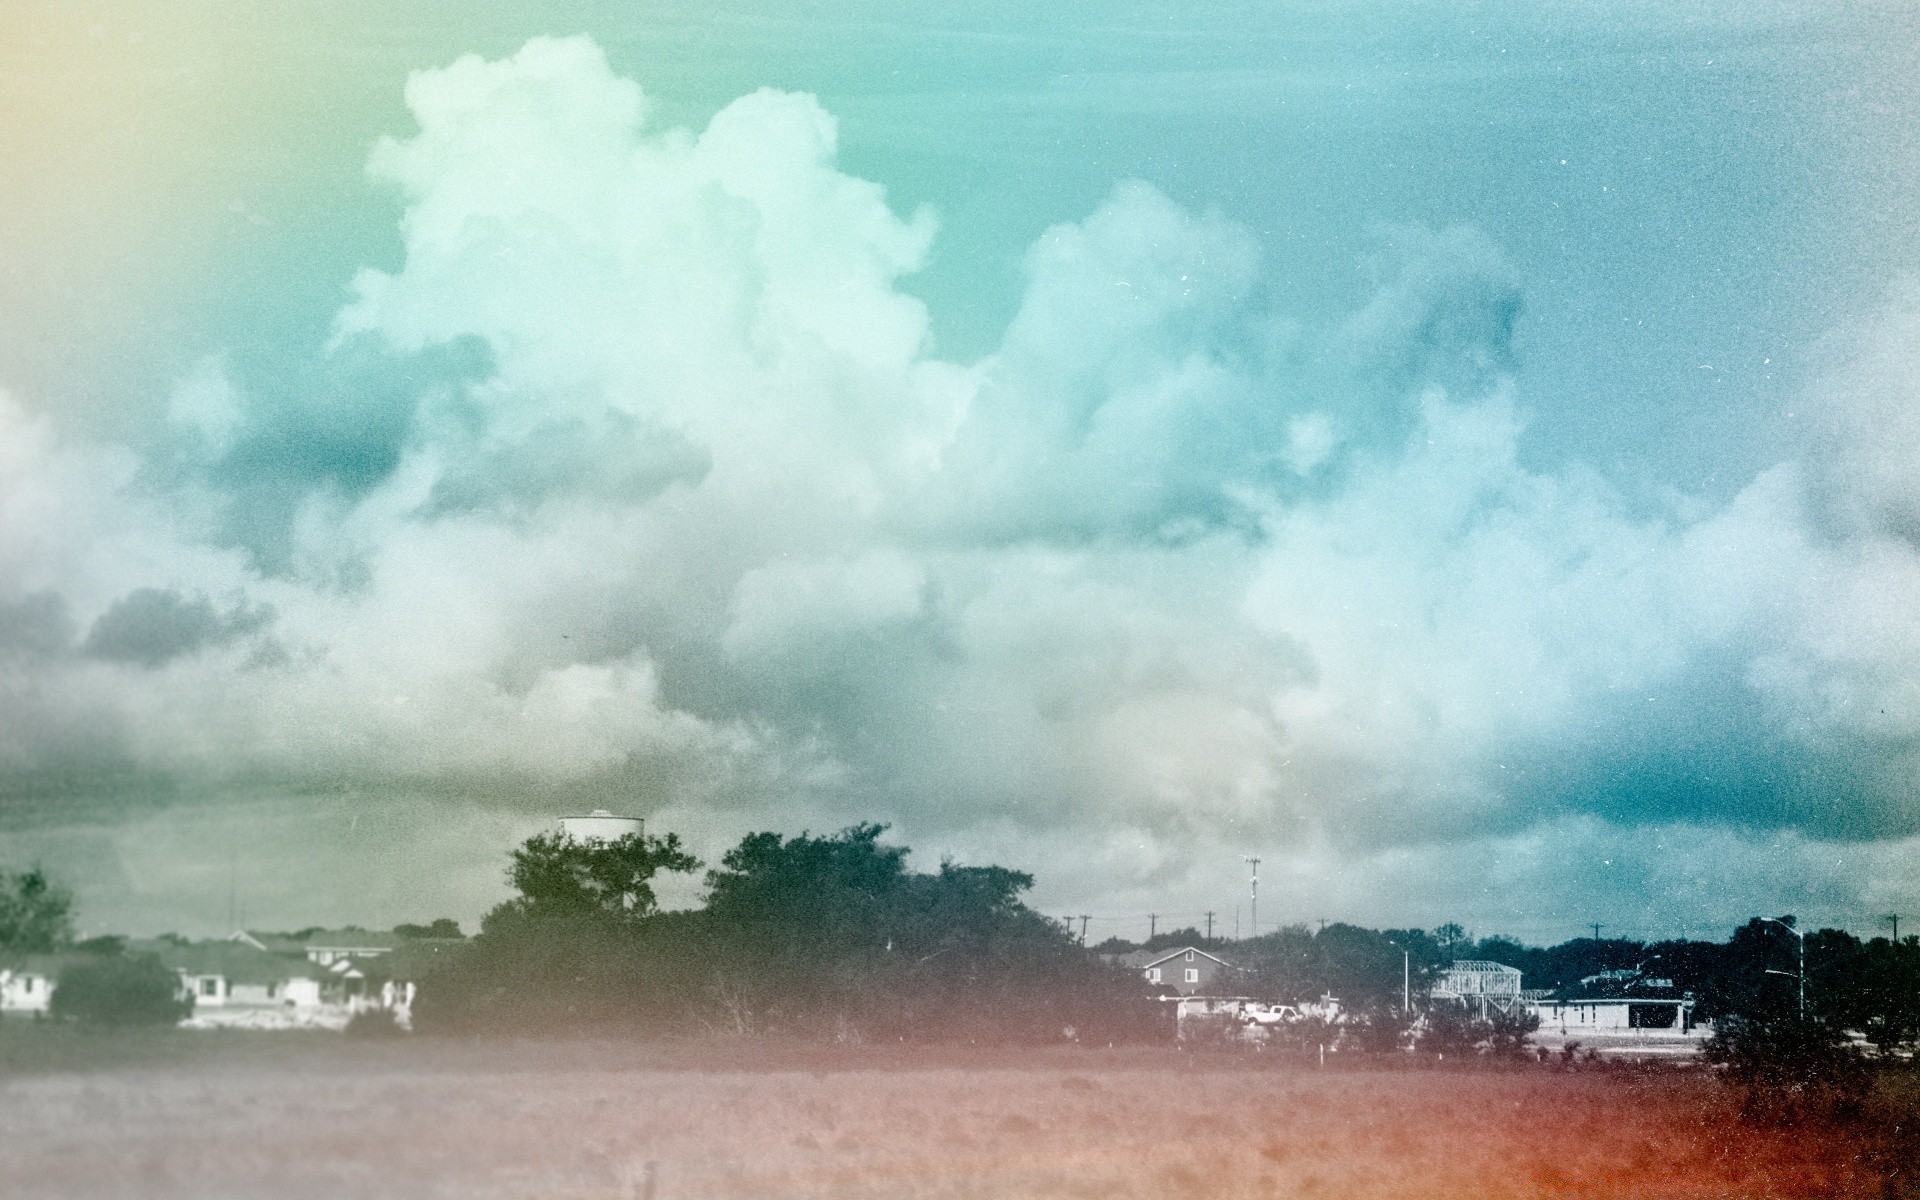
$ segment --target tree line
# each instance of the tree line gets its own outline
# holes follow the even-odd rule
[[[706,900],[699,910],[659,912],[651,880],[661,871],[692,872],[701,866],[672,835],[582,844],[556,834],[536,836],[512,852],[508,875],[517,895],[488,913],[467,951],[422,982],[413,1009],[415,1027],[425,1030],[516,1030],[592,1027],[671,1032],[777,1033],[844,1040],[1059,1040],[1064,1036],[1117,1040],[1164,1035],[1171,1019],[1136,973],[1088,954],[1066,928],[1023,902],[1032,876],[997,866],[967,867],[944,861],[931,873],[908,869],[908,848],[882,842],[883,826],[865,822],[830,835],[750,833],[705,874]]]
[[[1398,1040],[1436,977],[1455,959],[1486,959],[1521,969],[1526,986],[1566,995],[1599,976],[1598,992],[1657,978],[1695,996],[1699,1017],[1784,1038],[1782,1023],[1801,1021],[1801,939],[1792,919],[1754,919],[1724,942],[1579,938],[1541,949],[1503,937],[1473,938],[1458,926],[1377,930],[1336,922],[1314,931],[1297,925],[1233,942],[1178,928],[1140,944],[1113,940],[1091,948],[1024,902],[1032,876],[998,866],[909,869],[907,848],[883,841],[885,826],[865,822],[829,835],[750,833],[706,873],[703,907],[663,913],[652,885],[660,873],[693,873],[703,867],[672,834],[582,844],[555,833],[536,836],[510,852],[507,875],[515,895],[487,915],[478,934],[419,981],[414,1025],[429,1030],[613,1029],[796,1034],[850,1039],[1098,1039],[1165,1038],[1172,1020],[1140,973],[1115,963],[1125,951],[1194,945],[1213,950],[1240,968],[1231,991],[1264,1000],[1299,1003],[1334,997],[1351,1019],[1353,1042]],[[1826,1031],[1857,1030],[1886,1052],[1920,1042],[1920,938],[1869,938],[1827,928],[1804,934],[1805,1020]],[[71,897],[37,870],[0,875],[0,968],[32,953],[71,947]],[[165,974],[156,963],[130,963],[115,939],[93,939],[95,979],[64,980],[55,1004],[74,1016],[87,1012],[83,994],[140,986],[153,995],[143,1011],[165,1015]],[[458,937],[451,920],[400,929],[418,937]],[[1483,1045],[1499,1041],[1501,1030],[1477,1030]]]

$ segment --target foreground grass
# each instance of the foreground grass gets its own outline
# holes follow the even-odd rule
[[[669,1048],[606,1042],[351,1041],[337,1036],[142,1034],[90,1042],[77,1030],[1,1030],[0,1075],[0,1190],[10,1197],[517,1197],[622,1200],[646,1194],[650,1163],[656,1198],[706,1197],[1732,1197],[1881,1195],[1877,1174],[1841,1138],[1741,1127],[1735,1097],[1704,1073],[1312,1069],[1255,1057],[1172,1051],[925,1051],[736,1045]]]

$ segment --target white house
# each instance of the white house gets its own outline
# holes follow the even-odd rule
[[[26,956],[11,967],[0,969],[0,1013],[41,1014],[47,1012],[60,969],[70,960],[71,955],[45,954]]]
[[[1702,1028],[1693,1018],[1694,1001],[1689,998],[1629,997],[1544,1000],[1529,1003],[1527,1007],[1540,1018],[1539,1032],[1571,1037],[1587,1034],[1623,1034],[1636,1036],[1685,1038],[1702,1036]]]
[[[181,977],[183,992],[193,998],[196,1010],[238,1008],[309,1008],[322,1004],[322,972],[307,961],[265,951],[252,944],[232,940],[192,943],[158,940],[129,944],[129,952],[151,953]]]

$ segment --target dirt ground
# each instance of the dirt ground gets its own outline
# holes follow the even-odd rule
[[[1840,1143],[1820,1137],[1758,1134],[1737,1124],[1727,1091],[1701,1071],[1383,1070],[1280,1064],[1262,1056],[1151,1050],[848,1050],[739,1044],[673,1051],[609,1042],[352,1041],[335,1035],[169,1033],[120,1044],[26,1033],[0,1030],[0,1194],[9,1198],[68,1197],[184,1200],[426,1197],[680,1200],[684,1197],[1533,1197],[1552,1198],[1842,1196],[1880,1194]]]

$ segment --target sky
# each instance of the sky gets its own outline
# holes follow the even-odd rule
[[[605,806],[677,834],[710,863],[743,834],[886,821],[924,869],[946,858],[1029,870],[1038,907],[1119,937],[1191,922],[1250,933],[1249,857],[1260,858],[1259,925],[1336,920],[1563,940],[1601,924],[1612,936],[1720,936],[1750,916],[1788,913],[1868,934],[1920,909],[1920,128],[1920,16],[1907,4],[1219,4],[1200,16],[1155,3],[553,3],[308,5],[20,3],[0,24],[0,867],[40,863],[74,890],[83,931],[188,932],[477,917],[504,896],[505,851],[561,814]],[[698,902],[691,877],[662,888],[671,904]]]

